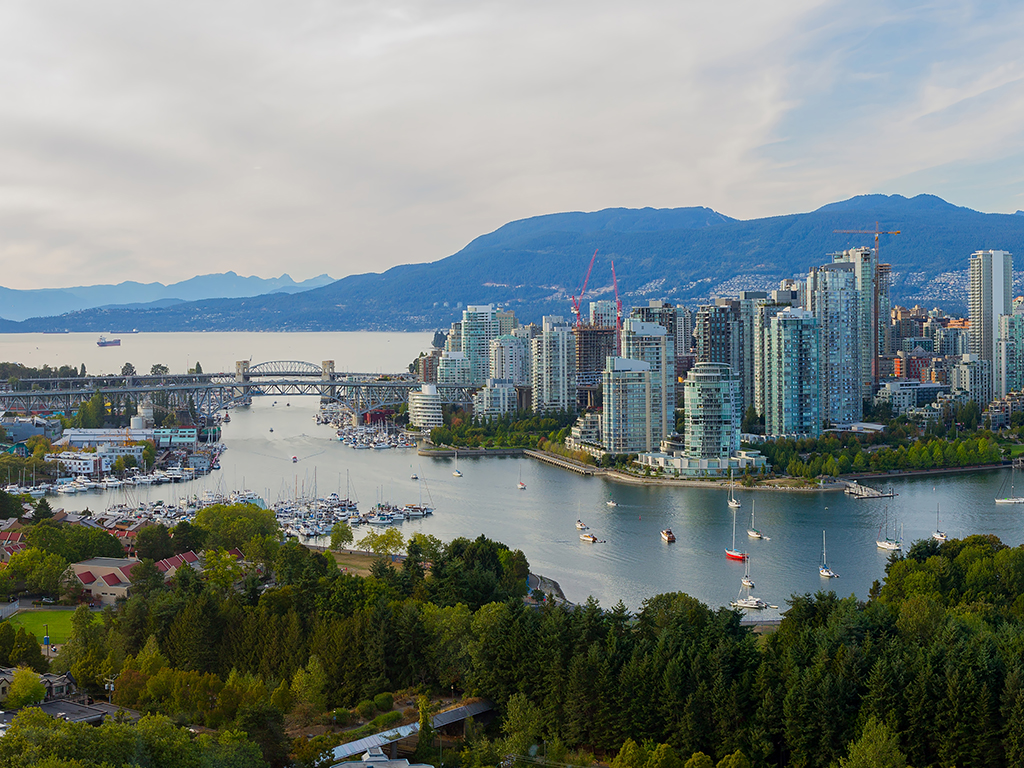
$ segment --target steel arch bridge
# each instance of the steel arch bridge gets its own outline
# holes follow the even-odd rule
[[[300,361],[274,361],[252,364],[248,361],[239,361],[233,374],[228,372],[179,375],[108,376],[20,380],[13,386],[0,387],[0,410],[27,413],[73,413],[98,392],[111,406],[129,401],[137,403],[147,399],[157,405],[178,410],[193,406],[201,416],[209,419],[218,411],[260,396],[318,396],[322,403],[333,403],[357,421],[371,411],[397,406],[408,401],[409,392],[420,389],[421,383],[406,373],[385,375],[334,371],[334,361],[326,361],[321,365]],[[471,402],[474,386],[441,384],[437,388],[442,404],[460,404]]]

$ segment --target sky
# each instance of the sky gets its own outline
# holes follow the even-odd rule
[[[62,287],[133,280],[168,283],[215,271],[301,280],[326,272],[335,278],[443,258],[509,221],[552,212],[624,207],[707,206],[739,219],[809,211],[863,193],[933,194],[980,211],[1010,213],[1024,208],[1024,4],[1013,2],[878,2],[650,0],[644,3],[561,0],[306,1],[195,2],[14,0],[0,5],[0,285],[10,288]]]

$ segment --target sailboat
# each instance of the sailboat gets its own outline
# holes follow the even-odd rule
[[[460,478],[464,475],[461,472],[458,468],[458,454],[456,449],[455,454],[456,469],[452,473],[453,477]]]
[[[892,539],[888,537],[887,512],[886,508],[885,529],[885,538],[882,538],[881,531],[881,526],[879,530],[879,537],[876,541],[876,544],[879,549],[890,551],[900,551],[902,548],[902,543],[901,539]]]
[[[823,529],[823,541],[821,565],[819,567],[819,573],[822,577],[831,578],[836,578],[839,576],[829,568],[827,564],[825,538],[825,532]]]
[[[1024,503],[1024,497],[1019,497],[1014,494],[1014,485],[1016,466],[1011,467],[1010,494],[1008,497],[999,498],[995,498],[995,503],[1000,504],[1020,504]]]
[[[750,588],[754,588],[755,584],[750,576],[750,560],[748,557],[745,563],[745,574],[741,580],[741,584],[745,587]]]
[[[732,546],[724,551],[726,552],[727,558],[735,560],[745,560],[749,557],[748,553],[742,552],[736,549],[735,543],[736,525],[736,513],[734,508],[733,516]]]
[[[734,493],[735,483],[732,476],[732,471],[730,468],[730,493],[728,503],[729,507],[735,509],[741,507],[741,502],[735,498]]]
[[[411,481],[412,480],[418,480],[419,478],[418,473],[414,470],[413,470],[410,476]]]
[[[517,488],[520,490],[525,490],[527,486],[523,482],[521,476],[521,467],[520,465],[519,472],[519,479],[517,484]]]
[[[939,542],[943,542],[947,541],[947,534],[943,531],[939,529],[939,508],[937,503],[936,516],[936,529],[932,535],[932,539],[933,539]]]
[[[759,530],[754,527],[754,503],[752,500],[752,506],[750,526],[747,530],[748,537],[768,541],[769,537],[763,535]]]

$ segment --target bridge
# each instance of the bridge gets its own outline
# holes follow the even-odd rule
[[[335,371],[334,361],[325,361],[320,365],[299,361],[276,361],[253,364],[248,361],[237,361],[234,372],[187,374],[75,377],[67,378],[25,379],[0,387],[0,412],[45,413],[61,412],[70,415],[99,391],[109,403],[142,402],[147,399],[154,404],[173,409],[195,408],[201,417],[209,419],[219,410],[247,402],[257,396],[315,396],[349,414],[355,424],[370,411],[397,406],[408,401],[409,392],[420,389],[421,383],[409,374],[373,374]],[[473,386],[439,384],[437,388],[441,403],[464,404],[472,401]]]

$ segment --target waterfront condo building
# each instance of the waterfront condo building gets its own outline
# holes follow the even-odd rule
[[[488,379],[485,386],[476,392],[473,397],[474,415],[484,419],[492,419],[517,410],[517,396],[516,389],[512,381],[507,379]]]
[[[461,325],[461,350],[468,360],[470,375],[469,383],[479,386],[483,385],[489,374],[490,362],[490,342],[499,335],[499,325],[494,306],[490,305],[470,305],[464,310]]]
[[[427,431],[443,425],[442,408],[439,394],[436,385],[430,384],[423,384],[419,391],[410,391],[409,396],[409,423]]]
[[[848,425],[861,420],[863,412],[860,369],[859,316],[860,299],[852,262],[838,262],[811,269],[807,282],[807,294],[811,312],[818,321],[820,332],[820,391],[822,418],[834,425]]]
[[[616,357],[609,357],[602,375],[603,393],[603,405],[600,434],[604,450],[613,454],[639,453],[653,450],[660,444],[654,435],[652,400],[652,376],[651,365],[645,361]]]
[[[770,436],[815,437],[820,434],[822,423],[820,398],[819,327],[817,319],[807,310],[788,308],[772,317],[768,336],[766,368],[766,434]]]
[[[753,352],[754,356],[753,374],[754,380],[754,397],[753,404],[758,415],[765,416],[765,395],[767,384],[767,357],[771,318],[792,305],[788,303],[771,302],[773,303],[758,305],[755,319]]]
[[[575,367],[575,345],[570,325],[560,316],[544,316],[539,336],[531,340],[532,376],[532,411],[537,412],[575,410],[576,400]]]
[[[621,344],[622,356],[629,359],[644,361],[650,365],[651,391],[650,407],[651,419],[651,431],[654,447],[658,446],[662,440],[673,433],[675,421],[675,363],[674,346],[675,336],[662,325],[630,318],[624,322],[621,334]]]
[[[992,394],[993,390],[992,366],[990,360],[985,360],[974,354],[968,354],[961,357],[949,370],[950,393],[958,402],[974,401],[983,409],[993,398]]]
[[[443,384],[471,384],[471,372],[470,363],[464,352],[445,352],[438,363],[437,382]]]
[[[688,372],[684,385],[684,452],[686,457],[694,459],[717,459],[728,460],[733,451],[739,450],[741,420],[739,378],[728,365],[717,363],[698,363]]]
[[[1008,251],[996,250],[982,250],[971,255],[969,265],[969,289],[970,353],[993,364],[997,355],[997,341],[999,334],[999,317],[1012,313],[1011,295],[1013,279],[1012,255]]]
[[[1024,392],[1024,308],[1019,308],[1012,313],[1000,317],[994,388],[996,398],[1002,398],[1011,392]]]
[[[529,348],[526,340],[512,335],[502,335],[490,341],[490,379],[509,380],[516,386],[526,386],[530,385],[529,372]]]

